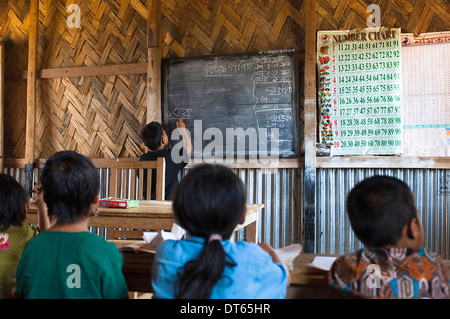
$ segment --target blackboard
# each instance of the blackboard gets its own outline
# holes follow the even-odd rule
[[[162,64],[162,100],[163,110],[162,115],[163,123],[169,131],[175,127],[175,123],[178,118],[183,119],[190,133],[194,148],[193,155],[206,157],[210,154],[216,157],[221,156],[264,156],[295,157],[298,153],[298,79],[298,62],[296,50],[284,50],[269,52],[205,56],[185,58],[165,59]]]

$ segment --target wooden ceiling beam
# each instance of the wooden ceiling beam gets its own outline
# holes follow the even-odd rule
[[[148,63],[134,63],[130,64],[121,64],[113,65],[93,66],[80,67],[66,68],[57,68],[37,70],[36,75],[37,80],[38,79],[65,78],[74,77],[108,76],[112,75],[131,74],[143,74],[147,73]],[[21,71],[23,72],[9,73],[6,76],[8,80],[24,80],[28,78],[28,71]]]

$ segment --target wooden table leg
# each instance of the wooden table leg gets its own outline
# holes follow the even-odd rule
[[[247,233],[246,234],[246,240],[249,242],[258,243],[258,219],[256,219],[253,223],[249,224],[246,228]]]

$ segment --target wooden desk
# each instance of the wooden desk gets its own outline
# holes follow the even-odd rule
[[[127,209],[119,208],[113,208],[98,206],[98,216],[91,215],[89,218],[89,227],[115,228],[148,229],[157,231],[162,230],[171,230],[172,226],[175,221],[171,201],[140,201],[139,206]],[[247,241],[252,242],[257,242],[258,218],[258,212],[265,206],[262,204],[247,204],[247,211],[245,221],[242,225],[238,225],[237,230],[246,227],[247,231]],[[27,215],[27,223],[32,224],[38,224],[38,219],[36,206],[30,203]]]
[[[339,294],[330,288],[326,280],[327,272],[315,269],[307,265],[314,259],[315,254],[306,254],[302,253],[294,260],[294,268],[291,272],[291,284],[288,288],[286,298],[311,298],[315,299],[320,298],[340,298]],[[144,253],[122,252],[124,263],[122,270],[126,280],[128,287],[130,291],[145,292],[152,292],[151,283],[151,270],[154,258],[154,254]],[[115,241],[118,248],[127,243],[126,241]]]
[[[124,262],[122,269],[122,272],[125,278],[129,292],[152,293],[151,279],[151,275],[152,267],[155,255],[150,253],[136,252],[121,252]],[[114,241],[114,242],[118,248],[124,245],[130,244],[129,241]]]
[[[315,256],[332,256],[330,255],[325,255],[301,253],[294,261],[294,266],[291,272],[291,283],[287,290],[286,299],[342,299],[342,295],[328,285],[327,277],[328,272],[308,266],[313,260]],[[123,273],[130,291],[145,292],[152,292],[151,283],[151,271],[154,255],[146,253],[139,253],[121,252],[124,259]],[[450,260],[444,260],[444,265],[450,278]],[[121,243],[117,242],[117,246],[120,247]]]
[[[286,299],[331,299],[342,298],[342,296],[335,290],[328,285],[327,277],[328,273],[327,271],[317,269],[309,266],[312,262],[315,256],[333,256],[331,255],[326,255],[302,253],[294,260],[294,266],[291,272],[291,283],[287,291]]]
[[[330,256],[337,257],[337,255],[306,254],[302,253],[294,260],[294,267],[291,273],[291,284],[288,288],[286,299],[342,299],[343,297],[341,294],[329,286],[327,278],[329,272],[321,270],[308,266],[313,260],[315,256]],[[448,276],[450,279],[450,260],[442,260]]]

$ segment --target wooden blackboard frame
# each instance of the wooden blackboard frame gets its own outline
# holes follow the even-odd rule
[[[169,136],[171,132],[175,127],[175,120],[169,117],[170,106],[169,103],[169,80],[170,67],[175,64],[186,63],[192,62],[193,63],[213,61],[221,61],[229,59],[236,59],[247,60],[256,57],[270,57],[287,56],[292,64],[290,68],[292,72],[291,77],[292,77],[291,90],[289,102],[284,104],[289,105],[291,118],[287,130],[290,133],[288,145],[290,146],[288,151],[286,148],[280,149],[279,158],[294,158],[298,157],[300,146],[300,137],[299,102],[299,83],[298,76],[299,72],[298,57],[298,52],[295,50],[275,50],[273,51],[254,52],[248,53],[201,56],[178,58],[164,59],[162,62],[162,121]],[[239,156],[248,158],[256,155],[255,154],[247,152],[244,154],[233,153],[235,158]],[[194,144],[194,151],[192,156],[199,156],[195,155],[197,151]],[[228,158],[230,154],[224,154],[222,155]],[[263,157],[258,150],[258,156]]]

